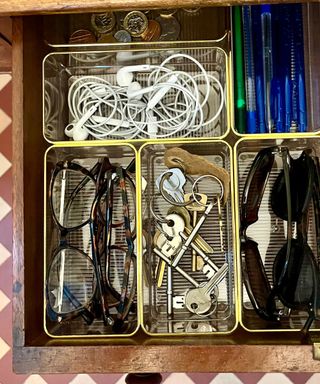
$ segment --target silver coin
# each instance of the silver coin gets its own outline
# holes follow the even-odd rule
[[[163,17],[170,17],[174,15],[177,11],[177,9],[163,9],[159,11],[160,16]]]
[[[132,41],[132,40],[131,36],[129,32],[125,30],[119,30],[114,34],[114,38],[119,42],[127,43]]]
[[[92,14],[91,19],[91,24],[94,30],[100,34],[108,33],[109,32],[114,28],[116,21],[115,17],[113,13],[114,12],[105,12],[107,13]]]
[[[196,14],[200,12],[200,8],[183,8],[183,11],[189,14]]]
[[[166,17],[161,17],[161,16],[155,19],[158,21],[161,27],[161,34],[159,40],[162,41],[176,41],[178,38],[180,34],[180,25],[176,18],[172,16]]]

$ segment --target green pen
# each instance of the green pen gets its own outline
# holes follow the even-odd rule
[[[235,107],[235,127],[238,132],[242,134],[246,132],[246,101],[245,94],[244,71],[243,42],[242,21],[242,15],[241,6],[232,6],[233,15],[232,19],[233,27],[233,46],[234,58],[233,62],[234,66],[234,85]]]

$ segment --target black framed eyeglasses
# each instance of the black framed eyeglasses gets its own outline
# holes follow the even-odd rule
[[[116,331],[122,331],[122,324],[130,309],[134,300],[136,288],[136,266],[129,212],[126,183],[133,191],[135,186],[129,174],[121,167],[116,167],[111,165],[107,157],[98,161],[90,171],[75,162],[65,161],[57,163],[51,178],[49,188],[49,201],[53,218],[55,223],[59,229],[60,235],[59,245],[55,251],[47,273],[46,290],[49,316],[55,315],[65,319],[80,314],[89,325],[95,317],[101,315],[105,325],[113,325],[115,320],[119,324],[115,325]],[[113,288],[110,281],[108,269],[110,262],[110,255],[114,247],[111,243],[111,237],[112,228],[123,227],[126,234],[127,249],[115,246],[125,254],[124,260],[122,285],[120,292]],[[90,235],[85,238],[81,239],[82,245],[81,249],[68,244],[67,238],[86,225],[90,227]],[[119,190],[121,198],[123,221],[112,224],[114,191],[115,188]],[[117,319],[112,318],[109,311],[110,297],[112,306],[117,306]],[[128,292],[130,271],[133,276],[129,295]]]

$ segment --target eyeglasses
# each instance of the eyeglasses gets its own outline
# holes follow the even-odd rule
[[[319,278],[318,267],[313,254],[307,242],[308,210],[314,189],[314,163],[310,156],[304,151],[298,159],[292,159],[287,148],[280,147],[264,148],[259,152],[253,162],[246,181],[242,198],[241,211],[241,246],[242,268],[245,285],[250,299],[255,310],[260,317],[266,320],[279,322],[281,313],[276,306],[276,296],[286,306],[291,309],[308,309],[309,317],[304,327],[307,331],[315,317],[315,313]],[[247,228],[258,220],[258,215],[261,202],[275,158],[275,154],[280,154],[282,158],[283,169],[278,176],[272,188],[271,197],[271,206],[274,213],[280,218],[287,222],[287,241],[279,251],[275,258],[273,269],[273,287],[271,288],[259,251],[257,243],[247,237],[246,232]],[[297,232],[296,238],[292,238],[292,221],[296,222]]]
[[[107,157],[98,161],[90,171],[75,162],[66,161],[57,163],[51,177],[49,189],[49,200],[53,218],[60,232],[60,242],[58,247],[54,252],[53,257],[47,273],[47,292],[48,310],[49,316],[54,314],[62,318],[69,318],[80,314],[88,324],[101,315],[105,325],[113,325],[116,332],[123,330],[123,323],[132,306],[135,297],[136,283],[129,281],[129,274],[134,275],[130,279],[136,280],[136,265],[131,227],[127,189],[129,183],[130,190],[134,190],[134,184],[128,172],[121,167],[115,167],[111,165]],[[120,293],[112,286],[109,274],[112,253],[118,250],[124,258],[123,274]],[[122,226],[126,235],[126,248],[112,245],[112,230]],[[122,221],[113,223],[113,208],[119,209],[119,196],[122,207]],[[81,248],[68,245],[71,235],[77,236],[77,245],[81,244]],[[117,307],[117,317],[115,322],[109,311],[110,304]],[[90,230],[90,235],[76,232],[88,224]],[[114,201],[116,195],[118,199]],[[128,293],[130,283],[130,293]]]

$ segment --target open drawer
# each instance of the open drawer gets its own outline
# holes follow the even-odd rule
[[[318,338],[317,333],[312,334],[312,339],[306,343],[299,332],[291,333],[279,332],[275,334],[256,333],[252,334],[239,327],[228,335],[179,336],[170,338],[165,335],[155,337],[149,336],[140,330],[131,337],[118,339],[103,338],[53,339],[46,334],[43,325],[43,251],[43,201],[44,195],[43,162],[44,154],[48,146],[42,135],[42,91],[41,76],[42,60],[50,50],[44,43],[44,25],[42,16],[14,18],[13,75],[14,97],[13,107],[14,121],[14,257],[14,370],[19,373],[34,372],[70,373],[143,372],[179,372],[183,371],[194,372],[217,371],[221,372],[276,371],[319,371],[319,362],[313,359],[312,343]],[[231,133],[226,140],[233,145],[237,139]],[[310,60],[314,63],[320,51],[316,50]]]

